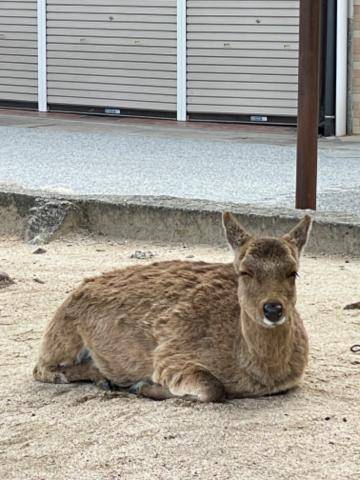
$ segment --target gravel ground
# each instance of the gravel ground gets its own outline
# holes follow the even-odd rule
[[[359,397],[360,357],[350,352],[351,344],[360,343],[360,319],[358,311],[343,311],[345,305],[359,300],[360,261],[348,258],[305,257],[299,281],[299,307],[309,332],[311,345],[311,357],[303,387],[289,394],[266,398],[238,400],[219,405],[194,404],[176,399],[160,402],[126,396],[111,396],[103,394],[93,385],[48,385],[34,382],[31,375],[44,325],[65,296],[84,276],[130,264],[149,261],[129,257],[137,250],[155,252],[156,260],[188,257],[213,261],[229,261],[231,257],[227,250],[196,247],[120,243],[102,238],[73,236],[48,245],[44,254],[32,255],[33,248],[14,239],[0,238],[0,269],[15,279],[15,284],[0,290],[0,429],[0,478],[12,480],[127,480],[248,479],[345,480],[358,478],[360,474],[360,410]]]

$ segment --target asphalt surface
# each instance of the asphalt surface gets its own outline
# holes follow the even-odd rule
[[[0,186],[15,184],[27,188],[79,194],[160,195],[292,208],[294,204],[295,180],[295,132],[263,135],[239,128],[238,132],[232,127],[228,132],[224,126],[205,128],[176,128],[175,124],[169,127],[169,123],[118,125],[80,121],[58,121],[54,118],[41,120],[37,118],[0,116]],[[360,140],[343,141],[335,140],[320,140],[318,183],[318,210],[352,213],[360,213]]]

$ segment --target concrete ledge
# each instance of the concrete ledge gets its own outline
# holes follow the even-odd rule
[[[78,221],[72,223],[73,229],[84,228],[91,232],[105,235],[111,237],[160,242],[182,242],[188,244],[200,244],[225,245],[221,224],[221,211],[228,210],[236,214],[245,227],[255,234],[276,235],[284,233],[289,230],[304,213],[303,211],[268,208],[260,208],[255,206],[182,199],[167,197],[149,197],[133,196],[129,197],[109,196],[77,196],[61,195],[45,192],[18,190],[0,191],[0,234],[12,234],[24,236],[31,210],[40,199],[50,201],[54,199],[70,202],[75,206],[79,216]],[[315,253],[349,255],[360,256],[360,216],[322,212],[314,214],[314,225],[307,251]]]

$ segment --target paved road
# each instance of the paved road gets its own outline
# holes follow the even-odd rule
[[[45,189],[79,194],[164,195],[262,205],[293,207],[294,197],[295,161],[294,133],[262,135],[241,128],[237,131],[230,127],[228,132],[224,126],[204,128],[175,128],[167,123],[118,125],[83,121],[60,121],[53,117],[44,119],[4,115],[0,117],[0,184],[16,184],[27,188]],[[319,210],[360,213],[360,141],[323,140],[320,144],[319,175]]]

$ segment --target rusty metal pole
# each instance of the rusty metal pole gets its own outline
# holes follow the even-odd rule
[[[318,141],[320,74],[320,41],[321,7],[322,0],[300,0],[300,35],[298,105],[297,155],[296,182],[296,209],[316,209],[317,167]]]

